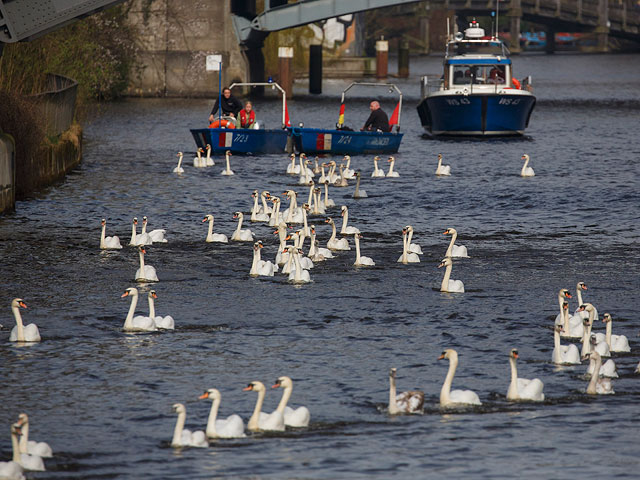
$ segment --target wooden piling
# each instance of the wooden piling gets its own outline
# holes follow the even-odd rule
[[[292,67],[293,47],[279,47],[278,51],[279,63],[279,84],[285,91],[288,98],[291,98],[293,93],[292,87],[293,87]]]
[[[376,78],[383,79],[387,77],[388,71],[388,41],[384,40],[384,37],[380,37],[382,38],[376,42]]]

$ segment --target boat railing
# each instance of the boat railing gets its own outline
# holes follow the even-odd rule
[[[444,79],[437,75],[425,75],[420,78],[421,92],[421,97],[424,97],[431,93],[436,91],[441,90],[444,83]]]

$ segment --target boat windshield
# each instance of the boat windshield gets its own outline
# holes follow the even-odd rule
[[[504,84],[506,77],[505,65],[483,65],[461,64],[452,65],[453,85],[478,84]]]
[[[477,41],[479,40],[464,41],[451,42],[448,46],[447,55],[451,56],[458,55],[478,54],[489,55],[498,55],[506,57],[509,56],[509,52],[501,41],[494,40],[494,41],[485,40]]]

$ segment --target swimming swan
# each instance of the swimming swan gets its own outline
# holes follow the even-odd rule
[[[178,413],[177,421],[174,430],[171,446],[175,448],[186,447],[193,447],[204,448],[208,447],[207,438],[204,431],[196,431],[192,432],[188,429],[184,429],[184,425],[186,420],[186,409],[184,405],[179,403],[177,403],[172,406],[174,412]]]
[[[445,235],[452,235],[450,243],[445,254],[445,258],[446,257],[469,258],[466,247],[461,245],[456,245],[454,244],[457,238],[457,230],[453,228],[448,228],[442,233]]]
[[[374,162],[374,170],[371,175],[371,177],[384,177],[386,176],[383,170],[378,167],[378,162],[381,158],[379,156],[375,156],[373,160]]]
[[[235,212],[233,216],[234,219],[238,218],[238,224],[236,229],[233,233],[231,237],[231,241],[254,241],[254,235],[250,229],[241,229],[243,221],[243,212]]]
[[[206,166],[214,166],[215,164],[215,162],[211,157],[212,148],[210,144],[207,144],[206,147],[207,155],[205,160]]]
[[[411,226],[407,226],[402,229],[403,239],[403,252],[396,262],[405,264],[412,263],[420,263],[420,259],[418,253],[410,251],[409,234],[410,229],[408,228]],[[416,247],[420,248],[418,245],[414,244]]]
[[[34,322],[25,326],[22,319],[19,309],[22,308],[27,308],[26,303],[20,298],[14,298],[11,303],[11,307],[16,323],[10,333],[10,342],[41,342],[41,337],[37,326]]]
[[[308,408],[304,406],[301,406],[295,409],[291,408],[287,404],[291,396],[293,387],[291,378],[286,376],[281,376],[276,381],[272,388],[283,388],[284,390],[276,411],[280,412],[284,417],[284,422],[286,426],[297,427],[308,427],[310,420],[310,413]]]
[[[101,249],[121,249],[123,248],[120,242],[119,237],[115,236],[111,236],[107,237],[105,236],[106,232],[106,219],[103,218],[101,221],[102,229],[101,231],[100,246]]]
[[[478,395],[474,392],[469,390],[451,390],[452,381],[454,377],[458,363],[458,355],[456,351],[452,349],[445,349],[438,359],[449,359],[449,367],[445,381],[441,389],[440,396],[440,407],[446,407],[458,405],[481,405]]]
[[[230,165],[230,159],[231,153],[228,149],[225,153],[225,154],[226,165],[225,170],[223,170],[220,175],[231,176],[236,174],[231,170]]]
[[[438,154],[438,163],[435,175],[442,176],[449,176],[450,174],[450,165],[442,165],[442,154]]]
[[[330,218],[328,218],[324,221],[332,226],[332,234],[330,238],[327,243],[327,248],[330,250],[337,251],[346,250],[350,250],[350,247],[346,238],[342,238],[338,239],[336,237],[337,233],[334,221]]]
[[[358,171],[356,173],[356,185],[355,190],[353,194],[353,198],[366,198],[369,196],[368,195],[365,189],[360,189],[361,173],[362,172]]]
[[[578,349],[575,344],[563,345],[560,344],[560,333],[564,328],[560,325],[554,325],[554,348],[552,354],[552,362],[559,365],[566,365],[579,364],[581,363],[580,356]]]
[[[360,255],[360,246],[359,239],[363,238],[362,234],[358,233],[354,235],[355,246],[356,248],[356,258],[354,264],[356,266],[375,266],[375,263],[373,259],[369,257]]]
[[[420,391],[407,391],[397,394],[396,391],[396,378],[397,368],[391,368],[389,375],[389,396],[388,413],[392,415],[407,413],[423,413],[424,397],[424,392]]]
[[[535,176],[535,173],[532,167],[528,166],[528,165],[530,158],[528,154],[523,154],[521,158],[521,159],[525,161],[522,167],[520,175],[523,177],[531,177]]]
[[[196,152],[197,156],[193,158],[193,163],[194,167],[199,168],[203,168],[207,166],[206,163],[206,159],[202,158],[202,153],[204,153],[204,151],[202,148],[198,148]]]
[[[156,327],[160,329],[169,330],[175,330],[175,322],[172,316],[168,315],[163,317],[161,316],[156,316],[155,312],[155,308],[154,299],[158,298],[155,290],[150,290],[148,294],[149,316],[154,322]]]
[[[349,226],[347,225],[348,221],[348,208],[346,205],[342,205],[341,207],[342,225],[340,233],[343,235],[351,235],[355,234],[360,233],[360,230],[355,227]]]
[[[440,291],[443,292],[460,293],[464,293],[464,285],[462,281],[458,280],[451,280],[450,277],[452,269],[452,261],[450,257],[446,257],[438,266],[439,269],[444,266],[446,267],[444,276],[442,280],[441,285]]]
[[[13,480],[25,480],[25,476],[23,474],[24,469],[20,463],[21,458],[18,438],[20,435],[20,426],[16,423],[11,425],[11,438],[13,455],[11,461],[5,462],[0,462],[0,479]]]
[[[627,337],[624,335],[612,335],[612,318],[609,313],[605,313],[602,320],[606,325],[606,342],[609,346],[610,352],[631,352]]]
[[[178,152],[177,155],[178,159],[178,163],[176,167],[173,169],[173,173],[184,173],[184,169],[181,165],[183,160],[183,152]]]
[[[21,435],[19,443],[21,453],[27,453],[44,458],[51,458],[53,454],[51,447],[45,442],[37,442],[29,439],[29,416],[25,413],[20,413],[18,417],[18,424],[20,425]]]
[[[259,241],[254,243],[253,248],[253,260],[252,265],[250,271],[250,276],[256,277],[257,276],[274,276],[274,272],[278,272],[278,266],[269,261],[261,260],[261,254],[260,250],[264,247],[261,241]]]
[[[146,232],[147,225],[148,221],[146,216],[143,216],[142,235],[147,234],[151,238],[152,242],[159,243],[168,243],[164,236],[167,230],[163,229],[156,229],[149,232]]]
[[[211,399],[212,403],[205,432],[208,438],[242,438],[246,437],[244,430],[244,423],[241,417],[237,414],[233,414],[224,419],[216,419],[221,401],[221,394],[217,389],[211,388],[204,392],[198,399]]]
[[[595,363],[594,372],[592,375],[586,390],[586,393],[591,395],[598,394],[614,394],[612,382],[610,378],[602,377],[599,374],[602,362],[601,357],[595,350],[587,355],[591,358],[594,358]]]
[[[205,241],[209,243],[215,242],[218,243],[228,243],[228,239],[226,235],[217,233],[213,233],[214,217],[211,213],[204,216],[202,221],[203,223],[208,221],[209,223],[207,236]]]
[[[146,251],[143,245],[138,246],[139,254],[140,267],[135,274],[135,281],[138,282],[155,281],[159,281],[156,273],[156,269],[150,265],[145,265],[144,258]]]
[[[509,359],[511,374],[511,379],[506,398],[510,401],[526,400],[535,401],[543,401],[545,397],[543,391],[544,386],[542,381],[537,378],[531,380],[518,377],[516,361],[519,358],[517,349],[512,349],[509,355]]]
[[[153,318],[139,315],[134,317],[134,315],[137,304],[139,293],[135,287],[131,287],[126,289],[121,298],[131,296],[131,302],[129,310],[123,326],[122,328],[124,332],[149,332],[156,331],[157,328]]]
[[[389,170],[386,175],[386,177],[398,177],[400,176],[398,172],[394,171],[395,158],[393,156],[389,156],[388,159],[389,164],[390,162]]]
[[[253,413],[247,424],[247,429],[251,431],[284,431],[285,429],[284,417],[282,413],[276,410],[270,414],[263,413],[261,411],[266,391],[264,384],[258,381],[252,381],[249,385],[242,390],[247,391],[254,391],[258,393],[258,397],[256,403]]]

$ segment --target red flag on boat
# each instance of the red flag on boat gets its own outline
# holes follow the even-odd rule
[[[399,116],[400,103],[399,101],[395,108],[389,121],[389,123],[390,127],[398,124]]]
[[[287,127],[291,127],[290,119],[289,117],[288,108],[285,99],[285,126]]]
[[[340,107],[339,117],[338,124],[342,126],[344,123],[344,119],[345,105],[343,102]]]

